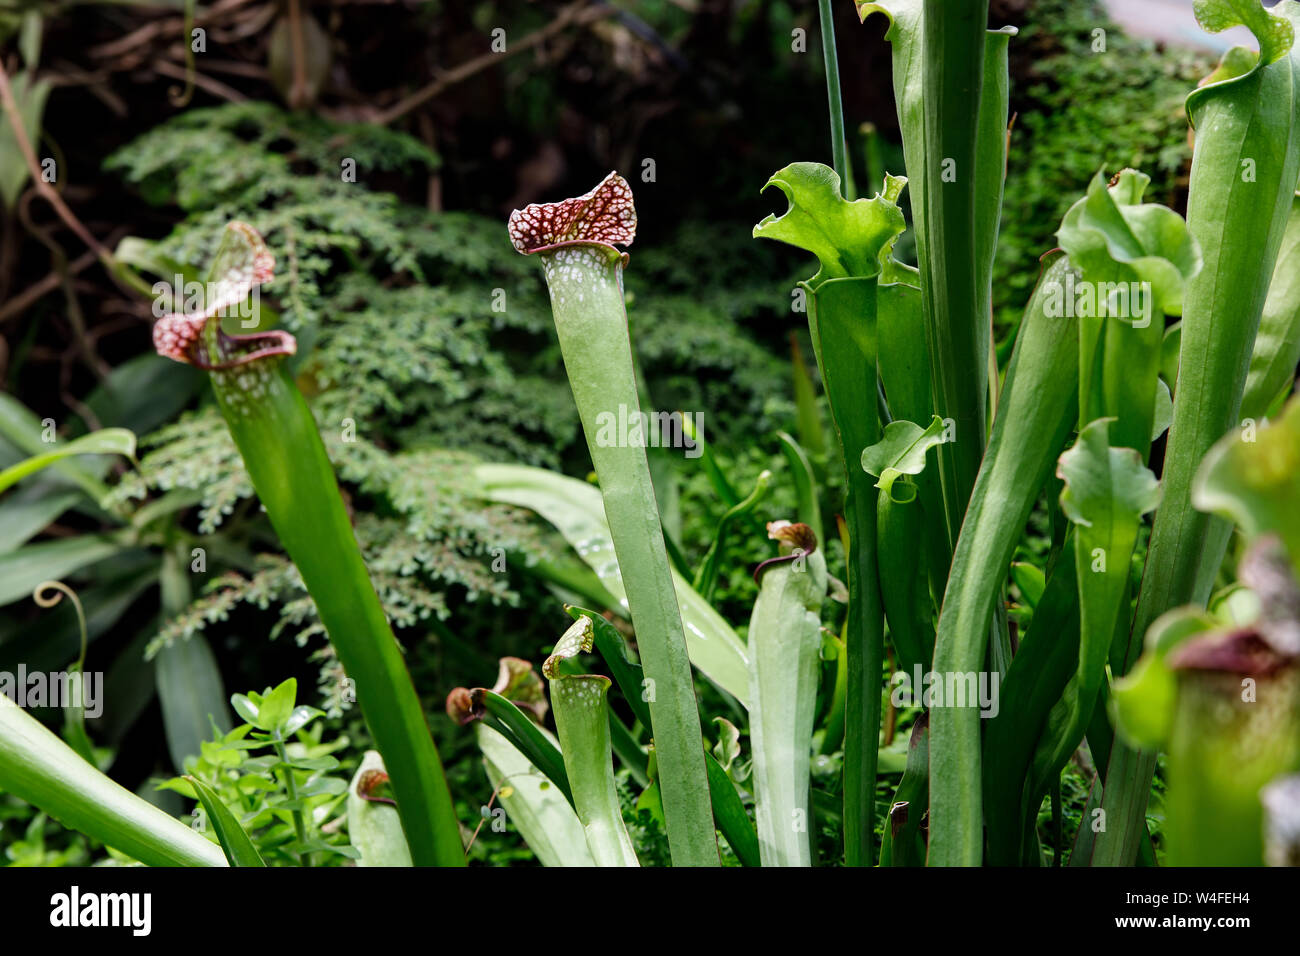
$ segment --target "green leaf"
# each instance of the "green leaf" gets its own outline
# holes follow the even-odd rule
[[[862,449],[879,441],[877,366],[876,318],[879,286],[875,278],[834,278],[823,282],[812,294],[808,323],[823,360],[823,378],[844,471],[848,607],[845,647],[845,717],[843,802],[846,862],[852,866],[867,866],[873,857],[874,801],[878,752],[884,625],[878,573],[876,500],[878,496],[865,472],[858,465]]]
[[[791,560],[775,561],[761,570],[760,590],[752,612],[748,634],[751,657],[750,727],[757,828],[762,866],[811,866],[811,847],[809,842],[811,746],[818,684],[820,637],[820,609],[827,585],[825,558],[816,541],[793,540],[782,536],[780,552]],[[799,525],[769,532],[774,538]]]
[[[46,439],[49,435],[45,422],[12,396],[5,393],[0,393],[0,435],[31,456],[41,456],[51,451]],[[95,502],[103,500],[109,490],[100,477],[106,469],[102,466],[107,459],[92,459],[88,461],[62,458],[50,463],[53,471],[77,485]]]
[[[540,862],[547,867],[572,866],[595,866],[582,824],[567,798],[502,735],[483,723],[476,725],[477,738],[489,779],[508,815]],[[558,752],[558,743],[546,731],[542,731]]]
[[[1037,607],[1042,598],[1046,585],[1046,581],[1043,571],[1033,564],[1022,562],[1014,562],[1011,566],[1011,572],[1013,581],[1019,590],[1027,606],[1032,610]]]
[[[778,187],[791,205],[782,216],[769,215],[753,228],[753,236],[781,241],[813,253],[822,266],[808,284],[814,289],[831,278],[866,278],[879,274],[881,252],[906,228],[902,212],[894,202],[881,196],[849,202],[842,197],[840,178],[831,168],[817,163],[793,163],[774,174],[763,188]]]
[[[297,692],[296,678],[291,677],[281,683],[264,697],[259,708],[257,726],[268,732],[280,732],[293,711]]]
[[[1236,26],[1247,26],[1254,34],[1260,45],[1259,59],[1267,65],[1283,56],[1291,49],[1294,39],[1293,23],[1283,17],[1269,12],[1256,0],[1195,0],[1194,13],[1199,24],[1209,33],[1218,33]]]
[[[1169,653],[1187,639],[1214,630],[1216,622],[1200,610],[1193,608],[1179,608],[1162,615],[1147,632],[1145,638],[1145,652],[1129,674],[1116,680],[1110,698],[1110,713],[1117,731],[1133,745],[1154,749],[1162,747],[1167,743],[1174,716],[1177,690],[1176,677],[1165,661]]]
[[[223,866],[226,862],[219,848],[143,799],[132,794],[89,765],[67,745],[4,695],[0,695],[0,788],[46,812],[68,827],[102,842],[150,866]]]
[[[232,867],[265,867],[265,863],[252,842],[235,817],[211,788],[193,776],[187,776],[188,780],[214,829],[226,858]]]
[[[162,649],[155,657],[156,678],[170,754],[174,765],[183,770],[186,757],[199,754],[199,744],[209,739],[214,725],[223,733],[231,728],[225,704],[225,694],[216,660],[208,641],[200,634],[196,634]]]
[[[485,499],[531,509],[556,528],[622,605],[615,609],[626,615],[626,596],[599,490],[584,482],[539,468],[519,465],[480,465],[473,470]],[[710,680],[745,704],[748,697],[748,658],[744,645],[731,627],[684,579],[674,573],[673,580],[685,630],[688,650],[692,664]]]
[[[0,605],[27,598],[40,583],[50,580],[61,580],[93,564],[122,555],[127,551],[131,538],[129,532],[122,531],[108,534],[92,534],[39,542],[0,555]]]
[[[898,656],[898,666],[903,672],[911,674],[917,665],[927,670],[933,657],[935,633],[934,622],[934,603],[927,585],[928,557],[924,550],[927,528],[941,522],[941,515],[927,511],[919,500],[901,503],[895,500],[890,491],[882,489],[877,498],[877,550],[881,558],[878,569],[882,602],[889,625],[889,635]]]
[[[1290,401],[1278,421],[1261,425],[1253,435],[1237,431],[1224,437],[1210,450],[1197,473],[1192,492],[1193,503],[1198,509],[1231,518],[1251,539],[1269,531],[1280,534],[1294,568],[1300,566],[1300,401],[1298,396]]]
[[[47,453],[29,458],[0,472],[0,494],[19,481],[66,457],[84,454],[119,454],[133,459],[135,454],[136,438],[132,432],[118,427],[99,430],[64,443]]]
[[[260,727],[259,705],[248,696],[236,693],[231,696],[230,701],[237,714],[245,721],[255,727]]]
[[[1065,293],[1077,301],[1056,303],[1056,309],[1074,307],[1079,313],[1080,357],[1080,426],[1098,418],[1115,417],[1114,445],[1137,449],[1145,458],[1156,423],[1164,316],[1182,314],[1184,287],[1202,268],[1200,249],[1181,216],[1164,206],[1140,201],[1150,180],[1139,171],[1123,169],[1109,186],[1103,172],[1096,173],[1085,195],[1065,214],[1057,238],[1082,278],[1077,291],[1070,285]]]
[[[914,500],[917,491],[912,486],[903,498],[896,496],[893,491],[896,480],[903,475],[918,475],[925,469],[926,451],[944,443],[944,421],[935,415],[925,429],[909,421],[897,420],[885,426],[881,441],[863,450],[861,457],[861,466],[868,473],[878,478],[876,487],[890,494],[897,503],[904,504]]]
[[[323,711],[307,705],[298,705],[293,708],[282,729],[283,736],[287,739],[314,720],[325,715]]]
[[[1078,343],[1074,318],[1052,316],[1046,306],[1051,284],[1061,282],[1070,268],[1066,257],[1059,257],[1047,269],[1025,312],[1007,374],[990,440],[955,551],[937,630],[933,670],[941,674],[977,674],[985,670],[991,624],[1004,580],[1031,510],[1076,419]],[[977,706],[939,706],[930,713],[930,862],[972,866],[981,860],[983,816],[981,785],[981,721]]]
[[[885,389],[891,413],[895,419],[917,422],[928,421],[933,415],[934,409],[924,315],[919,287],[899,282],[879,286],[877,306],[878,359],[880,377]],[[942,597],[952,556],[952,546],[948,536],[940,472],[936,466],[913,477],[918,499],[924,513],[924,519],[908,516],[914,522],[919,520],[924,530],[917,544],[924,556],[923,563],[932,595]],[[890,564],[882,564],[882,573],[888,573]]]
[[[41,79],[33,82],[28,73],[19,73],[9,82],[27,139],[34,149],[38,146],[45,104],[52,85],[50,79]],[[7,210],[12,210],[30,174],[6,111],[5,120],[0,126],[0,196]]]
[[[885,0],[875,3],[857,3],[861,19],[879,11],[891,19],[886,38],[891,45],[894,95],[905,156],[919,266],[917,285],[923,287],[923,326],[934,397],[930,406],[915,414],[917,422],[934,413],[955,423],[957,441],[939,448],[938,460],[948,552],[952,551],[983,453],[987,424],[992,266],[995,257],[1005,174],[1008,109],[1008,47],[1016,29],[987,30],[988,4],[985,0]]]
[[[754,825],[751,821],[738,792],[727,772],[713,754],[706,753],[705,758],[715,822],[743,866],[756,867],[761,865],[760,849]]]
[[[1085,195],[1067,211],[1056,236],[1073,264],[1088,282],[1141,282],[1150,285],[1150,307],[1166,315],[1182,315],[1185,284],[1202,269],[1201,251],[1182,216],[1163,205],[1141,202],[1151,178],[1136,170],[1124,168],[1110,185],[1103,171],[1096,173]]]
[[[1036,861],[1036,847],[1024,847],[1031,819],[1035,824],[1042,801],[1040,791],[1037,804],[1028,792],[1031,763],[1041,735],[1049,728],[1051,714],[1078,669],[1080,640],[1079,597],[1076,569],[1075,529],[1071,526],[1038,601],[1030,625],[1000,687],[999,711],[986,722],[983,756],[983,798],[988,837],[988,862],[994,866],[1016,866]]]
[[[1279,396],[1289,392],[1294,384],[1297,365],[1300,361],[1300,192],[1292,203],[1276,264],[1268,290],[1251,359],[1241,406],[1241,418],[1258,420],[1269,413]]]
[[[794,486],[798,508],[798,520],[812,528],[818,540],[822,540],[822,525],[821,512],[817,494],[817,484],[811,461],[803,449],[793,437],[783,431],[777,431],[776,436],[787,463]]]
[[[1073,523],[1082,527],[1078,538],[1101,542],[1127,541],[1131,537],[1135,539],[1140,516],[1154,509],[1159,501],[1159,482],[1130,448],[1110,448],[1108,437],[1110,421],[1103,419],[1092,422],[1081,432],[1075,445],[1060,457],[1058,475],[1067,485],[1061,495],[1062,510]],[[1114,554],[1114,565],[1123,565],[1127,574],[1127,555]]]
[[[718,522],[714,538],[700,565],[693,583],[694,588],[707,601],[712,602],[716,588],[719,562],[725,548],[728,532],[736,522],[751,515],[766,495],[772,476],[771,472],[765,469],[756,480],[754,490],[744,499],[727,510]]]
[[[0,504],[0,554],[8,553],[25,544],[57,518],[83,499],[79,491],[59,491],[43,480],[10,495]]]
[[[1143,515],[1157,507],[1160,489],[1154,474],[1144,467],[1136,450],[1109,447],[1110,419],[1098,419],[1083,429],[1074,446],[1060,457],[1057,476],[1066,483],[1060,497],[1063,511],[1075,526],[1074,541],[1076,576],[1080,613],[1080,637],[1074,671],[1059,700],[1054,705],[1038,743],[1025,785],[1023,811],[1026,817],[1037,807],[1084,737],[1106,677],[1106,665],[1117,629],[1128,624],[1130,564]]]
[[[203,634],[193,634],[162,648],[154,658],[156,683],[170,755],[178,772],[184,772],[186,758],[200,753],[202,744],[210,739],[214,727],[224,734],[230,730],[229,712],[226,706],[227,697],[215,656]],[[171,547],[164,552],[160,577],[163,611],[168,616],[180,615],[190,605],[192,598],[185,553],[180,547]]]
[[[923,711],[913,724],[909,738],[907,762],[887,815],[881,838],[880,866],[902,866],[919,867],[925,864],[926,846],[921,827],[929,800],[929,716]]]
[[[565,798],[572,800],[572,791],[562,756],[557,748],[549,739],[541,727],[512,702],[491,690],[477,689],[472,691],[475,707],[481,707],[490,716],[489,725],[513,744],[529,761],[550,779]]]

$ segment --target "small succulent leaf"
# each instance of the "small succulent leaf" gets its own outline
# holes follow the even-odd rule
[[[286,738],[291,736],[315,719],[325,715],[324,711],[307,705],[297,705],[293,709],[284,723],[282,732]]]
[[[1218,33],[1236,26],[1245,26],[1253,32],[1260,45],[1259,59],[1266,65],[1279,59],[1289,51],[1294,41],[1294,30],[1290,21],[1265,9],[1258,0],[1196,0],[1194,7],[1195,17],[1203,29],[1210,33]]]
[[[270,732],[283,731],[294,709],[297,687],[295,678],[288,678],[263,698],[258,714],[258,725],[260,729]]]
[[[1197,509],[1231,518],[1251,539],[1270,531],[1277,533],[1283,540],[1293,567],[1300,567],[1300,466],[1300,396],[1290,401],[1277,421],[1260,425],[1252,436],[1242,430],[1234,430],[1213,446],[1200,465],[1192,487],[1192,503]]]
[[[631,188],[624,178],[612,171],[600,183],[585,195],[550,204],[532,204],[511,213],[508,229],[513,246],[522,254],[532,254],[566,243],[597,243],[610,246],[631,244],[635,236],[637,221]]]
[[[809,284],[814,289],[829,278],[868,278],[881,274],[881,256],[906,227],[902,211],[893,201],[882,195],[850,202],[842,198],[840,177],[826,165],[805,162],[792,164],[774,174],[763,188],[775,186],[784,193],[790,205],[782,216],[768,215],[752,230],[755,237],[778,240],[813,253],[822,266]],[[886,184],[886,192],[899,188],[896,181]]]
[[[260,727],[259,719],[259,704],[246,695],[237,693],[232,695],[230,699],[232,707],[243,720],[255,727]]]

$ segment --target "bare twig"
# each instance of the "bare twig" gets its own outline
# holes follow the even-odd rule
[[[164,59],[159,59],[153,65],[156,72],[174,78],[193,82],[195,86],[219,98],[237,103],[246,101],[247,97],[232,87],[196,71],[191,74],[183,67]]]
[[[546,26],[510,44],[504,52],[491,52],[472,59],[445,72],[431,83],[380,113],[373,121],[380,125],[388,125],[453,86],[497,64],[503,60],[537,46],[571,26],[583,26],[612,15],[617,11],[604,4],[592,4],[585,0],[579,0],[564,9]]]
[[[58,288],[63,279],[58,272],[51,272],[42,279],[32,284],[0,306],[0,323],[24,311],[41,298]],[[73,277],[97,261],[97,255],[91,250],[67,265],[67,274]]]
[[[32,177],[34,186],[40,195],[52,206],[59,217],[99,258],[108,267],[111,274],[116,274],[115,261],[112,255],[89,231],[72,212],[55,189],[43,178],[40,164],[25,130],[21,115],[14,97],[7,72],[0,63],[0,99],[19,148]]]

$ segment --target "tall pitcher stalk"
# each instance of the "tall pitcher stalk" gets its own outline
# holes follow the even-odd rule
[[[445,776],[421,706],[395,638],[366,569],[314,418],[282,361],[296,350],[294,338],[281,331],[228,337],[217,317],[241,304],[257,286],[270,279],[274,261],[258,233],[245,223],[231,222],[212,266],[204,312],[194,315],[167,315],[155,325],[154,344],[161,355],[208,370],[218,403],[256,491],[283,546],[298,569],[348,676],[355,682],[358,702],[389,772],[407,842],[416,865],[464,865],[463,847]]]
[[[554,204],[531,205],[510,215],[510,239],[521,254],[539,254],[545,271],[560,348],[602,494],[606,514],[642,658],[669,843],[674,866],[715,866],[719,864],[698,712],[689,658],[645,450],[642,443],[609,441],[601,424],[608,419],[637,420],[640,411],[625,309],[621,274],[629,257],[614,246],[631,244],[637,221],[630,188],[623,178],[612,172],[586,195]]]

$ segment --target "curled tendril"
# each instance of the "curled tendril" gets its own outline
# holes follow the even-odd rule
[[[366,801],[396,806],[396,800],[386,797],[378,796],[374,793],[379,787],[389,782],[389,775],[384,771],[376,769],[370,769],[363,773],[356,786],[356,795]]]
[[[780,563],[790,562],[809,555],[816,551],[818,546],[816,536],[811,527],[805,524],[781,520],[767,523],[768,537],[779,542],[783,553],[779,556],[765,560],[756,567],[753,577],[756,583],[760,583],[761,576],[770,566]]]
[[[62,582],[55,580],[46,580],[37,585],[32,594],[33,600],[39,607],[47,609],[57,606],[65,595],[71,600],[78,618],[81,639],[80,654],[75,666],[78,671],[84,667],[88,644],[88,630],[83,606],[74,590]]]

